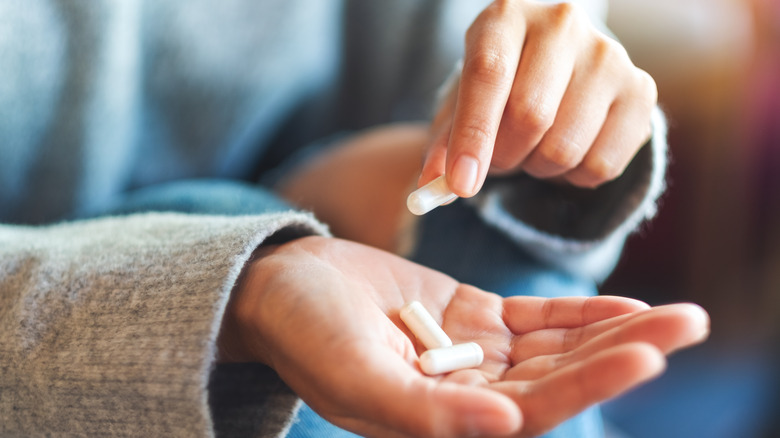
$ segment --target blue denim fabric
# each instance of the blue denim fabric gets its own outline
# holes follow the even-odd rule
[[[571,275],[537,261],[499,231],[485,224],[478,216],[475,210],[461,200],[450,205],[437,208],[421,218],[417,248],[410,258],[416,262],[443,272],[458,280],[504,296],[525,295],[548,297],[580,295],[589,296],[596,294],[596,286],[593,281]]]
[[[359,436],[335,426],[325,420],[305,404],[301,408],[286,438],[354,438]],[[544,435],[543,438],[581,438],[603,437],[604,433],[599,408],[592,408],[565,422],[549,433]]]
[[[548,297],[578,295],[595,295],[595,285],[590,281],[565,274],[536,261],[496,230],[485,225],[471,208],[460,201],[451,205],[439,208],[421,218],[417,248],[410,258],[414,261],[444,272],[461,281],[504,296],[527,295]],[[287,205],[269,192],[257,187],[235,182],[215,180],[199,180],[166,184],[131,193],[121,200],[99,211],[93,211],[81,216],[129,213],[147,211],[172,211],[213,214],[256,214],[289,209]],[[356,436],[329,423],[304,404],[287,435],[291,438],[347,438]],[[591,408],[548,433],[545,438],[598,438],[604,435],[599,408]]]
[[[260,214],[291,210],[291,207],[268,190],[261,187],[231,180],[204,179],[200,180],[188,180],[156,185],[130,192],[108,204],[94,209],[82,211],[76,214],[76,219],[108,215],[118,215],[152,211],[203,214],[241,215]]]
[[[336,427],[321,417],[308,406],[304,403],[298,413],[286,438],[355,438],[360,436],[343,429]]]

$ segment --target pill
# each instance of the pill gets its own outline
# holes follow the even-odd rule
[[[427,349],[431,349],[452,346],[452,342],[430,314],[419,301],[411,301],[404,305],[400,311],[400,317],[405,324]]]
[[[437,207],[448,202],[452,201],[458,197],[450,191],[446,181],[445,175],[442,175],[427,184],[411,193],[407,199],[407,207],[409,211],[416,215],[422,215],[427,213]]]
[[[419,360],[420,366],[423,372],[428,375],[436,375],[458,370],[476,367],[482,364],[484,356],[482,348],[476,343],[471,342],[440,348],[427,350],[421,355]]]

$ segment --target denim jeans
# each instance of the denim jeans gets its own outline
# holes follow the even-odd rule
[[[504,296],[527,295],[548,297],[596,294],[596,288],[592,281],[572,276],[544,265],[536,261],[496,230],[484,224],[472,209],[461,200],[451,205],[439,208],[421,218],[417,247],[409,259],[441,271],[461,281]],[[284,209],[286,205],[267,192],[252,186],[231,182],[213,181],[192,181],[169,184],[136,192],[104,210],[89,215],[127,213],[146,211],[175,211],[191,213],[226,214],[255,214]],[[344,438],[357,436],[328,423],[304,404],[293,423],[288,438]],[[548,438],[598,438],[604,435],[599,408],[593,407],[560,425],[544,436]]]

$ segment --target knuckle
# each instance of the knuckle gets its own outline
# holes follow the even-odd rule
[[[473,144],[486,145],[490,143],[493,139],[492,130],[489,129],[487,122],[475,121],[471,123],[461,126],[458,132],[461,139],[468,141]]]
[[[598,35],[593,42],[593,61],[596,66],[607,69],[612,69],[616,71],[627,68],[633,68],[633,64],[630,59],[625,47],[615,40],[605,35]]]
[[[558,365],[564,365],[568,359],[567,355],[571,354],[570,352],[580,345],[585,334],[583,328],[573,328],[566,331],[562,340],[562,348],[566,353],[558,358],[562,361]]]
[[[555,117],[555,110],[543,100],[521,99],[523,100],[511,100],[507,106],[506,110],[510,120],[515,124],[519,125],[521,130],[532,137],[540,137],[552,127]]]
[[[557,301],[553,299],[553,300],[548,299],[544,301],[541,309],[542,319],[545,327],[550,327],[554,326],[552,322],[555,311],[555,305]]]
[[[604,183],[612,180],[618,177],[622,170],[621,168],[602,156],[595,156],[584,161],[582,168],[583,172],[587,175],[585,184],[591,187],[596,187]]]
[[[534,109],[527,111],[522,119],[524,127],[530,132],[540,136],[547,132],[552,127],[554,120],[554,116],[551,111],[543,110],[545,109],[534,108]]]
[[[481,48],[466,60],[463,67],[464,75],[468,75],[472,78],[485,83],[504,86],[510,85],[513,77],[513,72],[498,49]]]
[[[494,0],[490,4],[481,11],[473,21],[471,26],[467,29],[467,33],[473,29],[476,30],[485,25],[489,25],[496,22],[501,21],[506,18],[517,12],[518,6],[518,2],[515,0]]]
[[[651,107],[657,103],[658,97],[658,93],[657,84],[650,74],[643,70],[636,68],[636,88],[638,91],[638,97],[649,104],[648,106]]]
[[[550,26],[556,29],[567,29],[572,27],[580,18],[581,13],[578,7],[574,4],[570,2],[560,2],[562,3],[557,3],[550,6]]]
[[[562,170],[572,169],[576,167],[579,162],[581,155],[581,147],[574,142],[562,140],[553,142],[547,147],[543,147],[539,149],[539,157],[547,165]]]
[[[612,48],[606,38],[600,37],[596,37],[593,46],[593,59],[596,65],[603,65],[607,64],[611,57],[611,52]]]
[[[608,50],[610,54],[614,57],[620,62],[633,67],[633,63],[631,60],[627,50],[624,45],[612,38],[608,36],[602,36],[601,38]]]

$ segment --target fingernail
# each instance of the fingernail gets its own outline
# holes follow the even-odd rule
[[[477,184],[477,180],[479,169],[479,164],[475,158],[467,155],[462,155],[457,158],[454,164],[450,182],[452,184],[451,188],[454,192],[465,195],[473,195]]]
[[[698,342],[702,341],[708,337],[710,332],[710,319],[708,313],[701,307],[695,304],[689,303],[687,310],[692,318],[693,324],[697,331],[696,335],[693,341]]]

